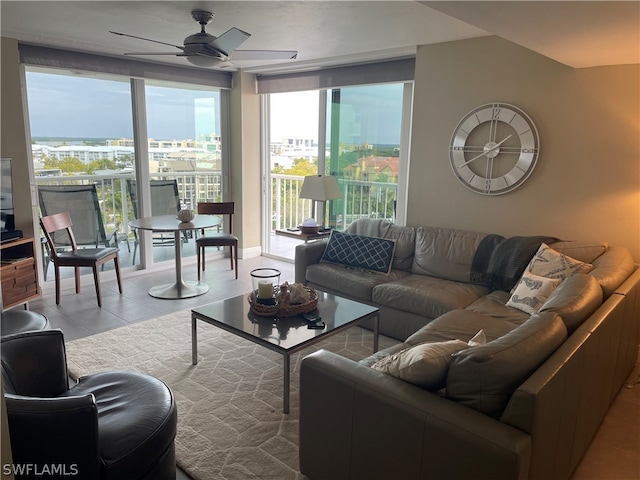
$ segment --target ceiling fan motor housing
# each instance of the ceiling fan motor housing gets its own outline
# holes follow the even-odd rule
[[[198,33],[187,36],[184,40],[184,45],[204,44],[208,44],[217,38],[216,36],[210,34],[205,32],[206,33]]]
[[[211,22],[215,16],[212,12],[201,10],[192,10],[191,13],[193,19],[199,23],[203,27]]]

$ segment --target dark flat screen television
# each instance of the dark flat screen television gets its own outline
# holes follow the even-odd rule
[[[12,172],[12,164],[10,158],[0,158],[0,241],[7,241],[22,237],[22,232],[15,229],[15,217]]]

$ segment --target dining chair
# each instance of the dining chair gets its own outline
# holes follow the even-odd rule
[[[98,306],[102,306],[98,267],[113,259],[119,292],[123,293],[119,267],[119,252],[117,247],[78,248],[75,239],[72,227],[73,223],[68,212],[63,212],[39,218],[40,224],[46,239],[54,266],[55,278],[56,304],[60,305],[60,267],[73,267],[75,271],[75,285],[76,293],[80,293],[80,267],[92,267]],[[56,244],[57,233],[64,233],[70,244],[71,250],[60,250]]]
[[[88,185],[38,185],[38,192],[40,209],[43,216],[49,216],[57,213],[68,212],[75,226],[74,231],[76,245],[92,245],[96,247],[101,245],[106,247],[117,246],[118,241],[126,238],[119,234],[119,224],[108,231],[105,226],[95,183]],[[59,238],[57,244],[63,246],[63,238]]]
[[[234,202],[198,202],[198,214],[204,214],[228,216],[228,233],[224,232],[205,233],[203,229],[202,236],[196,239],[198,274],[198,280],[200,280],[201,272],[205,270],[205,248],[215,246],[221,247],[230,246],[230,255],[231,269],[235,271],[235,278],[238,279],[238,238],[232,234],[232,225],[235,206]]]
[[[119,223],[115,224],[114,228],[107,230],[104,221],[96,186],[94,183],[87,185],[38,185],[39,206],[42,216],[49,216],[57,213],[68,212],[74,224],[74,232],[76,244],[80,246],[90,245],[96,248],[100,246],[109,247],[116,247],[120,241],[126,241],[127,248],[130,252],[129,238],[126,234],[119,232]],[[43,241],[43,263],[44,277],[46,282],[49,264],[52,258],[48,245]],[[59,249],[63,249],[71,245],[65,234],[61,232],[55,239]]]

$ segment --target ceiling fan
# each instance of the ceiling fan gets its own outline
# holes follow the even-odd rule
[[[174,55],[180,57],[185,57],[187,61],[197,66],[204,67],[222,66],[221,63],[230,64],[231,57],[237,60],[282,60],[295,59],[298,51],[268,50],[236,50],[236,48],[249,38],[251,34],[234,27],[217,37],[206,32],[205,27],[214,19],[214,13],[202,10],[193,10],[190,15],[201,25],[201,31],[186,37],[181,46],[128,34],[111,31],[109,33],[170,46],[177,48],[181,52],[128,52],[123,55]]]

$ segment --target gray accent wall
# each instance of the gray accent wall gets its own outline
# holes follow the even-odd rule
[[[574,69],[495,36],[418,47],[417,51],[407,213],[407,224],[461,228],[505,235],[551,235],[565,239],[600,240],[627,247],[637,263],[640,256],[640,64]],[[460,119],[475,107],[492,102],[510,103],[526,111],[537,126],[541,147],[537,166],[525,184],[510,193],[497,196],[483,196],[470,191],[457,180],[449,163],[448,148],[452,133]]]

